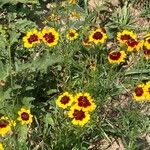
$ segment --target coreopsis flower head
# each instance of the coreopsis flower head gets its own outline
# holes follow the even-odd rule
[[[126,61],[125,60],[125,59],[127,55],[126,55],[125,51],[111,51],[108,55],[108,59],[109,63],[114,64],[119,64]]]
[[[32,31],[27,32],[26,36],[23,37],[23,39],[24,47],[28,48],[32,48],[35,44],[40,43],[40,34],[38,30],[37,29],[33,29]]]
[[[67,0],[69,4],[76,4],[78,0]]]
[[[132,94],[133,95],[133,99],[136,101],[145,101],[146,99],[146,93],[147,95],[146,91],[145,86],[144,84],[141,84],[136,87],[135,88]]]
[[[57,14],[50,14],[52,15],[48,15],[44,21],[42,23],[46,24],[50,21],[57,21],[61,19],[61,16]]]
[[[83,111],[87,111],[91,112],[95,110],[96,106],[96,104],[95,104],[93,99],[92,98],[89,93],[77,93],[74,98],[75,103],[75,107],[79,109],[82,108]]]
[[[95,30],[90,33],[89,38],[89,42],[92,42],[97,45],[97,44],[101,44],[105,43],[106,39],[107,39],[107,35],[104,29],[103,28],[99,28]]]
[[[73,95],[68,93],[69,92],[65,92],[61,95],[60,95],[56,101],[57,106],[61,107],[61,108],[65,109],[70,106],[71,106],[74,101]]]
[[[143,50],[144,56],[146,60],[150,60],[150,49],[146,48],[148,47],[143,46]]]
[[[82,127],[90,120],[90,116],[87,111],[85,111],[80,107],[76,107],[75,105],[71,107],[69,113],[68,111],[68,116],[73,119],[72,121],[73,125],[78,125]]]
[[[81,16],[79,12],[74,12],[76,11],[72,12],[71,12],[70,16],[70,20],[77,20],[81,18]]]
[[[121,43],[119,44],[124,44],[128,41],[132,39],[136,39],[137,37],[137,35],[132,31],[126,30],[121,31],[123,32],[118,32],[117,35],[117,40]]]
[[[145,38],[144,46],[148,49],[150,49],[150,33],[146,35]]]
[[[143,46],[144,41],[143,40],[139,41],[136,40],[131,38],[130,40],[126,41],[126,44],[128,48],[127,49],[128,52],[139,51]]]
[[[3,144],[1,142],[0,145],[0,150],[4,150]]]
[[[67,31],[66,38],[71,41],[76,40],[77,39],[79,35],[75,29],[71,29]]]
[[[16,119],[21,122],[22,125],[32,123],[32,120],[33,116],[30,111],[29,109],[21,108],[19,112],[18,110],[18,115],[20,116]]]
[[[86,47],[93,45],[92,44],[89,40],[88,36],[87,38],[84,38],[82,42],[82,46],[83,45]]]
[[[145,35],[145,39],[146,38],[150,37],[150,33],[148,33]]]
[[[44,43],[50,47],[57,45],[59,40],[59,33],[53,28],[45,28],[41,31],[41,35],[40,36]]]
[[[90,69],[94,71],[96,70],[96,61],[95,60],[91,60],[89,66]]]
[[[0,135],[4,136],[5,135],[11,131],[12,127],[16,125],[16,123],[12,120],[8,119],[8,117],[6,117],[2,116],[0,119]]]
[[[146,98],[147,101],[150,101],[150,81],[148,81],[145,86]]]

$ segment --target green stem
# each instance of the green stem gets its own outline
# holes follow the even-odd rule
[[[11,53],[10,45],[8,46],[9,58],[9,69],[11,82],[11,87],[13,90],[13,81],[12,70],[12,66]]]

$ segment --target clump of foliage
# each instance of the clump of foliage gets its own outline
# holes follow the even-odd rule
[[[139,149],[143,146],[138,143],[142,136],[150,132],[149,123],[149,114],[142,112],[149,106],[150,96],[149,70],[150,50],[150,35],[147,30],[144,37],[139,36],[141,32],[136,33],[135,23],[126,1],[120,2],[119,6],[115,6],[107,2],[93,11],[88,10],[87,1],[77,3],[77,0],[72,0],[47,3],[46,10],[43,2],[35,0],[14,0],[0,1],[0,65],[1,69],[0,76],[0,149],[13,149],[17,150],[28,149],[36,149],[61,150],[65,149],[80,150],[93,149],[98,147],[93,143],[106,139],[111,143],[111,137],[118,138],[122,140],[125,149]]]

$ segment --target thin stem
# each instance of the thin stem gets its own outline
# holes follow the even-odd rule
[[[9,60],[9,69],[10,75],[11,85],[12,90],[13,88],[13,81],[12,70],[12,66],[11,53],[10,45],[8,46]]]

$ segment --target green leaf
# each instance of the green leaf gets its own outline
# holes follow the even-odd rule
[[[150,69],[136,69],[128,71],[124,74],[126,75],[130,75],[141,74],[150,74]]]
[[[38,2],[38,0],[1,0],[0,4],[1,2],[1,5],[7,4],[5,3],[9,3],[16,4],[20,2],[21,3],[26,3],[37,4]]]
[[[49,89],[51,90],[47,91],[47,94],[50,95],[56,93],[57,93],[57,89]]]
[[[51,115],[52,114],[47,113],[45,116],[44,120],[43,120],[45,124],[44,125],[44,132],[43,130],[44,134],[48,134],[46,133],[50,131],[47,130],[49,130],[49,126],[50,124],[53,128],[55,124],[53,119]]]
[[[6,50],[6,47],[8,43],[7,44],[7,40],[6,31],[4,30],[2,25],[0,25],[0,57],[6,56],[8,53]]]
[[[14,89],[21,89],[23,87],[20,85],[15,84],[13,88]]]
[[[12,90],[13,89],[9,88],[7,90],[3,92],[4,91],[0,90],[0,102],[2,102],[7,99],[11,99],[11,95],[10,95]]]
[[[50,124],[50,125],[54,126],[54,124],[55,124],[53,119],[50,113],[47,113],[44,119],[44,121],[46,124]]]
[[[19,130],[18,135],[18,140],[19,144],[24,145],[25,142],[26,144],[27,137],[28,129],[27,125],[20,125],[18,128],[18,132]]]
[[[29,69],[33,71],[40,70],[42,72],[46,72],[47,68],[50,66],[54,65],[54,64],[62,61],[62,57],[60,56],[52,55],[48,55],[46,54],[40,58],[38,58],[34,60],[31,62],[30,62],[23,64],[20,62],[16,62],[16,71],[19,72],[23,71],[24,70]]]
[[[21,34],[22,33],[18,33],[15,31],[9,31],[10,41],[10,45],[11,45],[16,42],[18,42],[18,39]]]
[[[26,89],[26,91],[31,90],[35,89],[34,88],[33,86],[27,86]]]
[[[29,30],[37,27],[35,23],[36,22],[33,22],[29,20],[28,21],[25,17],[25,19],[17,19],[15,23],[12,23],[14,24],[10,26],[14,28],[15,28],[15,29],[20,31],[21,32],[25,32]]]
[[[25,97],[22,99],[22,103],[24,106],[31,107],[31,101],[35,100],[35,98],[33,97]]]
[[[8,64],[4,65],[0,59],[0,69],[1,67],[0,76],[0,80],[5,80],[9,75],[9,65]]]

